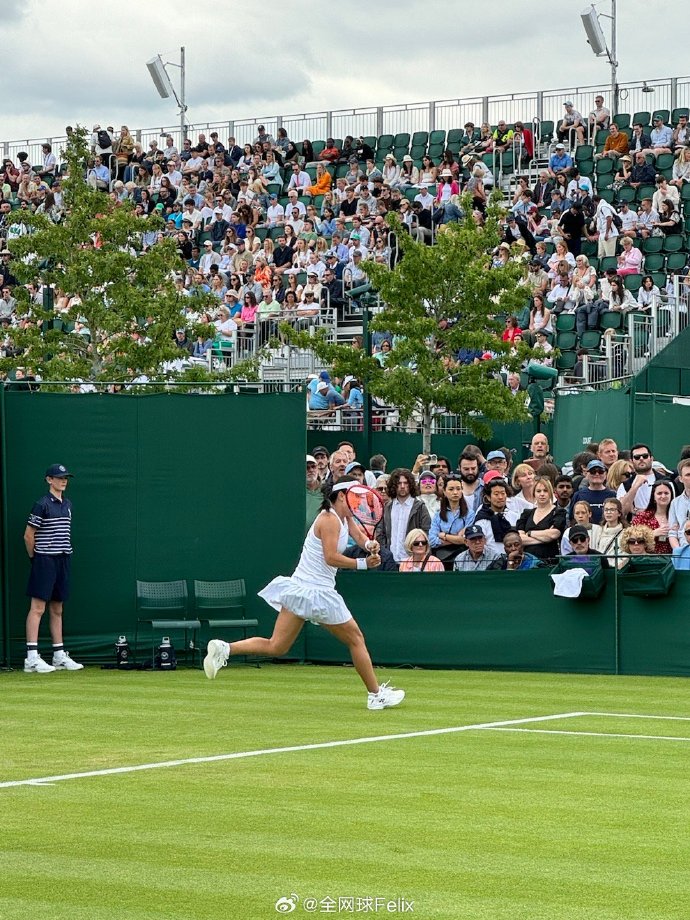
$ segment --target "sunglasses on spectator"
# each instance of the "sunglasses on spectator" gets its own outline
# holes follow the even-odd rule
[[[685,530],[683,535],[690,536],[690,530]]]
[[[586,536],[574,536],[570,538],[570,542],[573,544],[578,543],[582,543],[586,542],[589,538]]]
[[[644,545],[646,542],[644,538],[629,538],[627,542],[628,542],[628,545]]]
[[[647,459],[651,456],[649,452],[645,452],[640,454],[634,455],[630,458],[634,461],[642,460]]]
[[[414,541],[411,546],[427,546],[428,544],[429,543],[425,540],[423,541],[419,540],[421,541]]]

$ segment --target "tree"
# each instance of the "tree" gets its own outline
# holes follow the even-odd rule
[[[183,298],[175,289],[174,276],[187,268],[173,239],[162,235],[163,223],[158,215],[144,216],[131,201],[118,202],[115,197],[91,187],[86,181],[84,167],[88,154],[83,127],[70,137],[64,155],[69,168],[63,186],[65,220],[55,224],[47,214],[21,210],[8,215],[8,245],[13,255],[12,269],[21,285],[32,285],[34,291],[43,288],[43,303],[31,299],[31,291],[24,286],[15,288],[20,324],[11,330],[12,356],[0,360],[0,371],[8,372],[21,363],[45,381],[117,381],[125,383],[144,378],[198,381],[255,376],[255,369],[246,362],[231,371],[209,371],[201,366],[179,372],[165,365],[181,356],[175,341],[175,329],[185,324],[183,308],[191,304],[198,313],[218,304],[209,295],[199,294]],[[52,306],[55,292],[71,296],[69,311],[56,314]],[[207,325],[192,328],[188,331],[212,337],[216,329]]]
[[[521,259],[511,260],[503,267],[492,267],[492,252],[501,239],[499,225],[503,213],[496,202],[490,203],[483,225],[473,219],[469,196],[463,202],[467,217],[458,224],[448,224],[433,247],[414,241],[402,227],[396,215],[387,218],[399,242],[401,258],[393,269],[378,263],[366,262],[367,275],[386,307],[371,320],[370,329],[393,335],[393,346],[382,367],[375,358],[347,346],[330,344],[322,338],[299,337],[301,346],[312,346],[320,357],[333,364],[336,373],[353,374],[364,383],[370,394],[402,409],[403,416],[420,420],[423,438],[423,451],[429,453],[433,415],[445,412],[457,413],[478,437],[489,437],[492,423],[528,419],[523,396],[514,397],[501,379],[500,370],[518,370],[531,351],[524,345],[514,346],[501,340],[502,324],[492,318],[498,314],[511,314],[522,308],[528,295],[523,285],[524,265]]]

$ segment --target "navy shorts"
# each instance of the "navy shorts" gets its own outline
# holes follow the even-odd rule
[[[66,601],[69,595],[70,581],[71,554],[37,554],[32,558],[31,572],[26,592],[28,596],[47,601]]]

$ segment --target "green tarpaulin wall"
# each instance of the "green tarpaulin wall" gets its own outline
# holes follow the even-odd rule
[[[76,473],[68,491],[74,503],[74,544],[73,593],[65,615],[66,638],[75,657],[93,661],[113,658],[113,643],[118,634],[134,635],[136,580],[246,578],[249,614],[259,617],[261,633],[270,632],[275,614],[254,593],[275,574],[292,572],[302,544],[304,519],[304,398],[299,394],[197,396],[193,395],[66,395],[0,391],[3,585],[0,659],[21,663],[27,599],[24,594],[29,567],[22,538],[28,511],[43,489],[46,466],[62,461]],[[577,672],[690,674],[690,573],[679,573],[668,597],[653,600],[623,596],[610,572],[603,596],[592,602],[554,598],[547,570],[541,572],[457,574],[340,573],[338,586],[365,631],[375,660],[380,664]],[[309,625],[290,656],[315,661],[347,661],[347,652],[325,630]],[[43,647],[48,642],[47,622],[42,629]]]
[[[251,614],[263,616],[267,628],[273,620],[271,609],[255,596],[255,591],[278,572],[289,572],[295,563],[304,529],[304,493],[300,487],[304,474],[304,400],[300,394],[242,395],[71,395],[0,391],[3,400],[2,457],[3,494],[4,636],[10,638],[13,661],[21,660],[27,601],[25,594],[29,565],[23,542],[24,525],[33,503],[45,490],[44,472],[50,463],[63,462],[75,473],[68,492],[73,502],[73,591],[65,613],[66,639],[75,658],[111,655],[114,640],[121,632],[133,638],[135,615],[135,580],[246,578]],[[41,630],[43,646],[48,641],[47,616]]]

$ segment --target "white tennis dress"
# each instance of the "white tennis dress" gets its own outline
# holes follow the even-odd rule
[[[326,563],[321,540],[314,533],[314,524],[312,524],[304,543],[299,563],[292,576],[278,576],[257,594],[278,611],[283,607],[300,617],[318,624],[338,625],[346,622],[353,617],[344,601],[335,589],[335,579],[337,568]],[[344,552],[348,542],[348,525],[346,519],[341,524],[337,547],[339,553]],[[332,508],[329,513],[337,514]]]

